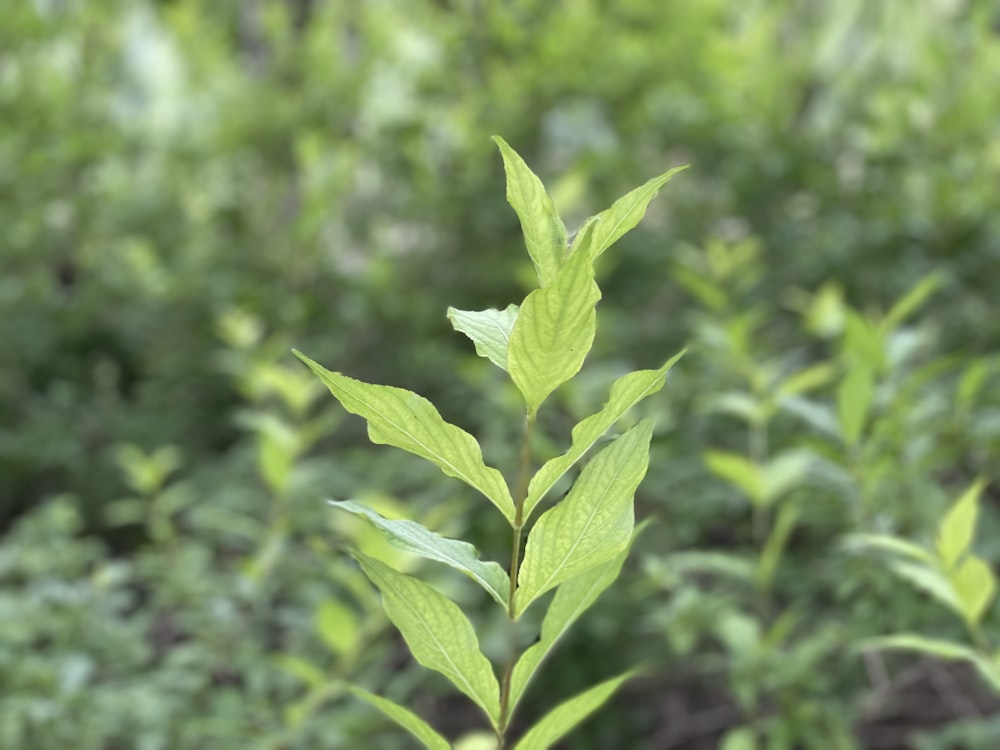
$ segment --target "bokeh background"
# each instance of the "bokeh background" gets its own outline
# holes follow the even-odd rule
[[[581,378],[556,393],[543,419],[540,455],[561,453],[573,422],[600,407],[612,378],[692,346],[663,391],[639,409],[658,420],[650,472],[637,498],[640,517],[651,519],[617,588],[611,589],[560,647],[524,705],[524,723],[585,686],[643,661],[652,665],[564,746],[582,749],[1000,748],[1000,702],[969,668],[909,654],[859,652],[863,638],[902,631],[966,640],[961,621],[894,577],[884,558],[844,543],[851,533],[880,531],[927,544],[945,508],[977,475],[995,479],[1000,455],[1000,203],[1000,10],[977,0],[164,0],[16,0],[0,16],[0,747],[12,750],[335,749],[413,747],[403,733],[343,690],[350,680],[410,705],[466,748],[475,748],[479,717],[437,677],[417,670],[344,548],[361,545],[430,580],[481,616],[484,649],[500,648],[500,624],[468,582],[380,547],[369,529],[325,507],[324,498],[362,498],[388,515],[407,515],[504,559],[503,526],[487,504],[410,455],[367,444],[363,423],[345,415],[289,352],[295,346],[334,370],[418,391],[482,441],[488,460],[509,472],[520,427],[516,393],[447,323],[445,308],[503,307],[524,297],[533,279],[491,134],[503,135],[544,179],[570,229],[631,188],[677,164],[691,164],[660,193],[643,223],[602,259],[599,337]],[[999,494],[985,490],[976,550],[990,562],[1000,557]],[[1000,620],[987,612],[981,635],[1000,639]],[[766,490],[755,491],[754,467],[771,469]]]

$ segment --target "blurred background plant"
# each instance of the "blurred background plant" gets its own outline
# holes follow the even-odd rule
[[[975,553],[987,566],[998,560],[996,462],[1000,451],[1000,322],[994,294],[1000,282],[1000,103],[1000,19],[991,3],[963,1],[620,0],[381,0],[357,4],[335,0],[29,0],[6,7],[0,22],[0,687],[0,748],[406,747],[404,739],[368,708],[340,698],[344,676],[412,704],[457,739],[476,723],[435,694],[417,694],[404,649],[388,635],[371,590],[330,553],[339,545],[376,545],[366,527],[323,503],[361,485],[387,492],[363,498],[389,516],[404,503],[434,529],[475,536],[492,556],[490,516],[408,457],[366,449],[361,425],[315,398],[315,386],[287,352],[293,345],[354,376],[418,390],[482,440],[492,463],[512,467],[509,392],[450,329],[444,308],[505,307],[530,275],[515,216],[504,203],[502,166],[487,136],[500,132],[543,177],[570,223],[606,206],[614,196],[677,163],[693,164],[599,269],[607,302],[588,378],[556,394],[567,420],[550,417],[538,439],[558,453],[568,424],[597,409],[610,380],[690,341],[693,349],[658,398],[635,417],[657,417],[653,462],[638,502],[655,522],[637,542],[632,586],[610,592],[560,650],[560,664],[533,689],[561,696],[635,661],[652,659],[663,668],[632,686],[575,741],[574,748],[996,747],[998,703],[971,668],[864,647],[872,637],[912,632],[967,645],[963,622],[894,576],[894,558],[843,541],[864,534],[905,539],[929,549],[952,500],[982,476]],[[996,644],[997,614],[986,607],[975,626]]]

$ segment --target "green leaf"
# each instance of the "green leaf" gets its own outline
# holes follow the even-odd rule
[[[844,540],[847,547],[856,546],[869,547],[898,554],[929,566],[934,564],[933,556],[922,548],[906,540],[891,535],[875,534],[851,534]]]
[[[949,641],[930,638],[915,634],[904,633],[893,635],[866,639],[859,644],[859,648],[865,650],[869,649],[914,651],[930,655],[941,659],[974,661],[979,658],[977,652],[967,646]]]
[[[979,480],[969,487],[950,509],[939,526],[936,548],[945,569],[951,570],[968,551],[972,543],[977,523],[979,497],[985,485],[985,481]]]
[[[937,289],[943,280],[943,276],[938,272],[933,272],[922,279],[892,307],[882,324],[882,332],[887,332],[895,328],[921,306]]]
[[[449,742],[432,728],[422,719],[408,709],[401,706],[394,702],[371,693],[357,686],[347,686],[351,693],[366,701],[407,730],[424,745],[427,750],[452,750]]]
[[[567,252],[567,239],[565,226],[558,215],[553,202],[541,181],[530,169],[517,153],[498,135],[492,138],[497,143],[503,159],[507,180],[506,196],[509,203],[519,218],[527,249],[536,270],[541,288],[553,283],[566,258]]]
[[[709,450],[705,452],[704,457],[705,464],[713,473],[742,490],[755,505],[764,502],[765,482],[763,471],[747,458],[736,453]]]
[[[824,386],[836,377],[836,368],[830,363],[824,362],[806,368],[793,374],[781,382],[777,390],[778,397],[795,396]]]
[[[502,311],[491,308],[483,311],[464,311],[452,307],[448,308],[447,315],[455,330],[465,334],[473,341],[477,354],[488,359],[506,372],[508,365],[508,351],[511,332],[518,315],[518,306],[512,304]]]
[[[720,750],[756,750],[757,746],[757,741],[755,732],[751,728],[745,727],[740,727],[727,731],[720,745]]]
[[[351,501],[329,501],[331,505],[367,519],[382,535],[394,547],[450,566],[467,574],[481,586],[503,607],[507,608],[509,597],[509,578],[507,573],[497,562],[485,562],[478,559],[478,552],[474,546],[463,541],[442,537],[416,522],[408,520],[389,520],[364,505]]]
[[[315,618],[315,625],[318,632],[326,644],[338,655],[343,655],[351,652],[357,647],[360,634],[360,625],[358,615],[353,610],[337,600],[327,600],[322,603],[317,610]]]
[[[963,615],[962,607],[958,599],[952,583],[937,570],[928,566],[896,560],[889,563],[892,571],[918,588],[929,594],[954,612]]]
[[[845,308],[845,322],[842,343],[842,354],[845,362],[850,366],[864,366],[878,372],[883,366],[885,358],[885,342],[881,331],[865,317],[853,309]]]
[[[382,593],[383,606],[389,618],[399,630],[416,660],[426,668],[440,672],[483,709],[495,726],[499,719],[499,687],[491,665],[481,652],[474,628],[458,606],[427,584],[401,573],[378,561],[357,553],[356,557],[364,572]]]
[[[838,387],[838,414],[842,437],[848,445],[855,445],[860,438],[874,397],[874,373],[866,364],[855,364],[849,370]]]
[[[527,520],[536,506],[557,481],[573,466],[600,437],[632,407],[646,397],[659,391],[665,382],[667,372],[684,355],[684,350],[673,357],[657,370],[641,370],[624,375],[612,385],[609,398],[600,411],[581,420],[572,430],[571,445],[569,451],[545,463],[531,479],[523,510],[523,519]]]
[[[765,466],[763,472],[763,500],[765,504],[770,504],[797,486],[802,484],[809,475],[816,460],[816,456],[808,451],[801,449],[792,449],[775,455]]]
[[[592,260],[597,258],[619,239],[638,224],[645,214],[649,204],[663,186],[677,173],[687,168],[687,165],[674,168],[636,188],[614,202],[612,206],[594,217],[592,235],[589,239],[587,251]],[[575,241],[570,252],[575,252],[582,243]],[[577,234],[577,240],[582,240],[584,231]]]
[[[960,568],[951,574],[950,578],[964,618],[969,625],[977,625],[988,605],[992,601],[996,591],[996,580],[988,564],[978,557],[968,556],[964,561]]]
[[[620,686],[634,675],[634,671],[630,671],[594,686],[557,706],[538,722],[515,746],[515,750],[546,750],[561,739],[609,699]]]
[[[647,469],[652,426],[651,420],[643,420],[598,453],[590,460],[565,498],[541,516],[529,535],[515,593],[515,616],[519,616],[541,594],[588,569],[614,559],[628,546],[634,523],[633,496]]]
[[[289,654],[279,654],[274,657],[275,665],[288,674],[300,680],[311,688],[317,688],[326,682],[327,677],[324,672],[313,664],[299,657]]]
[[[368,435],[374,443],[392,445],[424,458],[438,466],[446,474],[460,479],[481,492],[512,522],[514,517],[514,504],[504,478],[498,470],[485,465],[480,447],[475,438],[460,428],[445,421],[430,401],[410,391],[396,387],[368,384],[328,370],[296,350],[295,355],[309,366],[347,410],[368,420]]]
[[[518,660],[512,671],[510,693],[510,712],[514,711],[531,679],[542,662],[575,621],[582,615],[617,578],[628,555],[628,547],[616,557],[568,580],[559,587],[543,619],[539,640],[527,649]]]
[[[533,291],[524,301],[512,330],[508,355],[508,364],[510,375],[525,399],[530,413],[534,413],[551,392],[578,372],[592,344],[596,330],[596,304],[601,295],[594,278],[593,264],[584,254],[577,254],[569,259],[551,286]]]

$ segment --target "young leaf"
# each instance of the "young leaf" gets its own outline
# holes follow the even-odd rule
[[[328,370],[296,350],[295,355],[309,366],[347,410],[368,420],[368,435],[374,443],[392,445],[424,458],[438,466],[446,474],[460,479],[481,492],[512,522],[514,517],[514,506],[508,487],[500,472],[484,463],[480,446],[475,438],[460,428],[445,421],[430,401],[410,391],[396,387],[368,384]]]
[[[992,600],[996,591],[996,580],[988,564],[978,557],[971,556],[966,558],[960,568],[951,574],[950,578],[964,618],[971,625],[976,625],[981,618],[986,608]]]
[[[874,392],[874,374],[867,365],[858,363],[853,365],[839,385],[838,392],[838,414],[842,437],[847,445],[855,445],[859,440],[873,400]]]
[[[448,308],[447,315],[455,330],[465,333],[473,342],[478,355],[488,359],[506,372],[508,365],[508,349],[511,332],[518,315],[518,306],[512,304],[502,311],[491,309],[476,312],[459,310],[453,307]]]
[[[566,229],[542,183],[515,151],[500,136],[493,136],[501,152],[507,177],[507,200],[519,218],[527,249],[535,267],[541,287],[546,287],[553,283],[566,258],[567,250]]]
[[[627,548],[616,557],[572,578],[558,588],[543,620],[539,640],[527,649],[518,660],[512,671],[510,693],[510,711],[513,712],[534,674],[544,659],[570,627],[598,598],[617,578],[629,552]]]
[[[515,750],[547,750],[572,730],[605,702],[623,683],[634,675],[634,671],[630,671],[594,686],[559,705],[539,721],[515,746]]]
[[[551,286],[533,291],[524,301],[512,330],[508,355],[508,366],[511,377],[524,397],[530,413],[534,413],[552,391],[577,373],[591,347],[596,331],[596,304],[601,295],[595,282],[593,264],[584,254],[576,254],[567,261]]]
[[[448,741],[428,725],[425,721],[409,710],[388,699],[373,694],[359,687],[351,685],[347,687],[353,695],[366,701],[407,730],[424,745],[427,750],[451,750],[451,746]]]
[[[980,479],[967,489],[963,494],[952,506],[940,524],[936,546],[945,570],[951,570],[966,553],[970,547],[974,536],[978,513],[978,498],[986,483]]]
[[[483,709],[495,726],[499,719],[499,687],[490,663],[481,652],[474,628],[459,607],[432,587],[414,578],[401,573],[374,559],[356,553],[356,558],[367,576],[381,591],[386,614],[400,632],[416,660],[425,667],[440,672]]]
[[[677,173],[688,167],[682,166],[674,168],[663,174],[650,180],[617,200],[611,207],[596,215],[596,219],[588,245],[589,256],[593,259],[597,258],[619,239],[638,224],[644,216],[649,204],[663,186]],[[574,241],[571,253],[577,251],[579,242]],[[577,240],[582,240],[583,231],[577,234]]]
[[[450,566],[467,574],[481,586],[503,607],[507,607],[509,596],[509,576],[497,562],[485,562],[478,559],[478,552],[474,546],[463,541],[442,537],[416,522],[408,520],[389,520],[364,505],[351,501],[329,501],[331,505],[365,518],[395,547]]]
[[[659,391],[665,382],[666,374],[685,352],[681,351],[656,370],[641,370],[624,375],[612,385],[609,398],[600,411],[585,418],[572,429],[571,447],[567,452],[547,462],[531,479],[523,510],[523,518],[527,520],[536,506],[551,488],[586,452],[599,438],[633,406],[646,397]]]
[[[515,595],[515,616],[519,616],[541,594],[590,568],[615,558],[629,543],[634,523],[633,496],[647,469],[652,426],[651,420],[644,420],[595,455],[585,467],[571,490],[561,502],[544,513],[530,532],[518,578],[518,588]]]

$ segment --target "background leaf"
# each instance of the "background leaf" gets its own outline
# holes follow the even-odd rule
[[[951,569],[970,548],[975,534],[978,512],[978,500],[985,483],[982,479],[971,485],[951,507],[943,519],[938,529],[937,550],[945,569]]]
[[[838,414],[841,431],[844,441],[849,445],[856,445],[861,435],[874,397],[874,374],[867,364],[854,364],[850,368],[838,387]]]
[[[950,577],[963,616],[968,624],[977,625],[994,596],[996,591],[996,579],[988,564],[978,557],[971,556],[966,558],[960,568],[952,573]]]
[[[315,621],[316,628],[326,644],[338,655],[348,654],[356,648],[359,642],[361,625],[358,614],[348,606],[336,600],[327,600],[320,604],[316,612]]]

